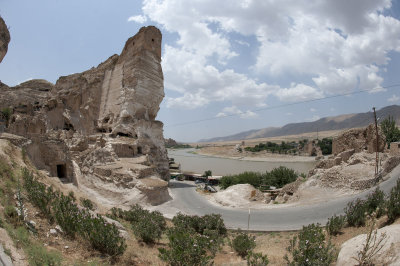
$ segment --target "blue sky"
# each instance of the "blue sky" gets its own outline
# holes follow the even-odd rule
[[[107,1],[103,0],[70,1],[52,0],[0,0],[0,13],[10,28],[11,40],[8,53],[0,65],[0,80],[10,86],[34,78],[42,78],[55,83],[58,77],[84,71],[102,62],[112,55],[120,53],[126,40],[137,32],[142,26],[155,25],[163,32],[163,50],[162,61],[166,96],[162,103],[157,119],[164,122],[164,135],[180,141],[194,141],[204,138],[228,135],[251,129],[282,125],[294,122],[312,121],[322,117],[350,113],[370,111],[373,106],[380,108],[388,105],[400,103],[400,86],[386,89],[380,88],[400,83],[400,1],[378,0],[295,0],[291,1],[253,0],[188,1],[182,0]],[[298,104],[294,103],[353,92],[359,90],[373,90],[370,92]]]

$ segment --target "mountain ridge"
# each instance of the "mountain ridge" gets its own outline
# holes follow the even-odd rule
[[[290,123],[280,127],[270,127],[245,131],[237,133],[232,135],[199,140],[199,142],[214,142],[225,141],[246,140],[260,138],[294,135],[312,132],[321,131],[338,130],[361,127],[365,127],[373,122],[373,111],[362,113],[347,114],[322,118],[318,120],[311,122]],[[390,115],[396,120],[396,124],[400,124],[400,105],[391,105],[382,108],[376,111],[378,119],[382,120],[386,118]]]

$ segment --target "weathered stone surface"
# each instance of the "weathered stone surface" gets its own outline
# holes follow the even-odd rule
[[[373,258],[374,265],[400,265],[400,255],[398,251],[400,248],[400,224],[395,224],[393,225],[387,226],[377,230],[377,238],[376,243],[380,239],[381,235],[385,233],[386,237],[382,243],[382,247]],[[336,265],[356,265],[357,261],[352,258],[357,258],[357,252],[361,251],[366,243],[367,236],[366,234],[362,234],[348,240],[342,244],[341,249],[339,253]],[[371,245],[374,243],[372,241]]]
[[[43,80],[32,80],[11,88],[4,84],[0,84],[0,108],[8,107],[14,110],[5,132],[22,136],[31,141],[25,147],[28,155],[38,168],[46,170],[53,176],[57,176],[66,181],[72,182],[90,195],[111,206],[129,205],[139,202],[157,204],[169,199],[166,180],[169,179],[167,155],[163,135],[163,123],[155,120],[161,102],[164,96],[163,77],[161,66],[161,33],[157,28],[151,26],[140,29],[139,33],[128,39],[121,54],[112,56],[98,66],[84,72],[58,78],[55,85]]]
[[[10,41],[10,34],[7,26],[5,22],[1,16],[0,17],[0,64],[6,54],[8,49],[8,45]]]
[[[165,140],[165,145],[168,149],[168,147],[172,147],[178,145],[178,144],[174,139],[170,138],[166,139]]]
[[[345,132],[336,138],[333,139],[332,146],[332,153],[336,155],[346,150],[353,149],[357,152],[361,151],[366,150],[371,153],[376,151],[376,133],[375,126],[372,124],[367,127],[359,129],[351,129]],[[378,137],[379,151],[383,152],[385,148],[385,138],[382,132],[378,126]]]

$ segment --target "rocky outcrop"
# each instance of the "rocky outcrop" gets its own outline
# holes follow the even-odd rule
[[[170,138],[166,139],[165,140],[165,145],[167,148],[177,146],[178,144],[174,139]]]
[[[0,108],[9,107],[13,112],[5,131],[30,139],[30,143],[25,146],[28,155],[38,168],[47,170],[52,175],[73,183],[110,206],[129,205],[138,202],[157,204],[169,199],[167,187],[169,177],[167,155],[164,142],[162,122],[155,120],[161,102],[164,96],[161,63],[161,33],[157,28],[150,26],[140,29],[139,33],[128,39],[121,55],[114,55],[98,66],[87,71],[59,78],[55,85],[43,80],[32,80],[10,88],[3,84],[4,89],[0,93]]]
[[[376,239],[374,242],[374,238],[371,239],[370,246],[377,243],[381,238],[384,233],[386,236],[379,246],[377,246],[382,248],[372,258],[372,265],[400,265],[400,255],[398,251],[400,248],[400,224],[395,224],[393,225],[387,226],[377,230]],[[357,260],[353,259],[358,257],[358,252],[361,252],[366,244],[367,234],[361,234],[344,242],[341,247],[336,264],[337,265],[357,265]],[[372,237],[374,234],[372,232]]]
[[[376,152],[376,140],[377,142],[375,126],[372,124],[365,128],[355,129],[351,129],[345,132],[339,136],[333,139],[332,144],[332,153],[336,155],[347,150],[352,149],[356,152],[360,152],[366,149],[369,153]],[[385,147],[386,140],[382,132],[378,126],[378,149],[380,152],[384,151]]]
[[[8,49],[8,45],[10,41],[10,34],[7,26],[2,17],[0,15],[0,64],[6,54]]]

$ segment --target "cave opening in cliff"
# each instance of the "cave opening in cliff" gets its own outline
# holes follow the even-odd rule
[[[74,129],[73,125],[67,122],[64,122],[64,124],[63,129],[69,131],[70,130],[74,130]]]
[[[66,174],[66,165],[64,164],[58,164],[57,167],[57,175],[61,180],[61,178],[65,178],[67,177]]]
[[[142,147],[138,146],[137,148],[138,154],[142,154]]]
[[[118,136],[131,137],[131,135],[129,134],[124,133],[120,132],[118,132],[117,135]]]

